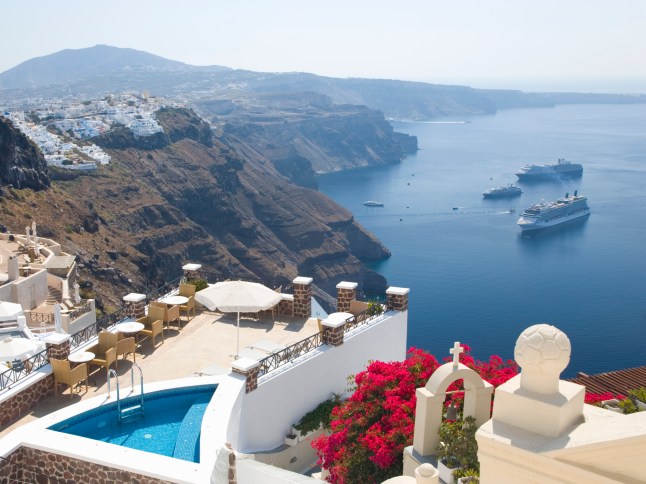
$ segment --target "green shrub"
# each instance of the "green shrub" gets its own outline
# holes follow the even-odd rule
[[[302,434],[306,434],[310,432],[318,429],[322,426],[328,430],[330,427],[331,415],[332,411],[341,401],[341,396],[338,394],[334,394],[333,398],[331,398],[322,402],[314,409],[304,415],[294,427],[297,430]]]
[[[368,302],[368,307],[365,313],[369,316],[374,316],[379,315],[383,313],[383,307],[382,305],[379,301],[373,300],[369,301]]]
[[[208,283],[206,279],[189,279],[185,282],[188,284],[191,284],[196,286],[196,292],[200,291],[208,287]]]

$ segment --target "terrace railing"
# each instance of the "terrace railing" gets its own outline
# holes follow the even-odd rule
[[[276,369],[317,348],[323,344],[322,333],[319,332],[292,345],[261,360],[259,369],[258,376],[264,375]]]
[[[17,360],[11,367],[4,370],[0,370],[0,391],[11,387],[11,386],[28,377],[30,373],[48,364],[49,364],[48,351],[43,349],[43,351],[29,358],[19,362]],[[71,349],[77,348],[97,335],[97,333],[112,326],[126,318],[126,313],[125,308],[121,308],[101,318],[95,323],[71,335],[70,345]]]
[[[283,366],[289,363],[324,344],[322,331],[317,333],[294,344],[280,351],[273,353],[267,357],[259,361],[259,366],[258,377],[262,376]],[[375,319],[381,315],[368,315],[367,311],[364,312],[355,317],[349,318],[344,325],[344,334],[363,324]]]
[[[91,311],[91,307],[90,303],[86,300],[85,300],[77,307],[76,307],[67,314],[69,314],[70,322],[74,321],[75,320],[84,314],[85,314]]]
[[[75,349],[88,341],[97,335],[100,331],[104,330],[127,318],[126,309],[122,307],[112,313],[105,315],[99,319],[93,324],[71,335],[71,339],[70,343],[71,349]]]
[[[10,388],[13,385],[26,378],[31,373],[49,364],[48,353],[47,349],[46,349],[25,360],[14,362],[11,367],[4,370],[0,373],[0,391]]]
[[[32,311],[24,311],[28,317],[28,324],[36,325],[37,324],[43,324],[54,325],[54,317],[53,313],[48,313]]]

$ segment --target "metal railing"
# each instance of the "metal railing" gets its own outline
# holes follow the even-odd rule
[[[278,352],[274,353],[259,361],[260,364],[258,376],[264,375],[317,348],[323,344],[322,333],[319,332],[292,345]]]
[[[96,337],[99,332],[108,328],[121,321],[126,318],[126,309],[122,307],[112,313],[105,315],[95,323],[71,335],[70,345],[71,349],[75,349],[88,341],[94,337]]]
[[[24,311],[28,316],[28,324],[38,324],[43,323],[53,325],[54,323],[54,317],[53,313],[48,313],[32,311]]]
[[[91,311],[91,307],[89,302],[86,299],[80,306],[76,307],[69,312],[68,314],[71,322],[75,320],[84,314],[85,314]]]
[[[29,374],[49,364],[48,353],[47,348],[31,357],[22,361],[17,361],[13,363],[11,368],[8,368],[0,373],[0,391],[10,388],[13,385],[29,376]]]

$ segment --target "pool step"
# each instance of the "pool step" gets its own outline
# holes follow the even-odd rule
[[[182,421],[178,434],[173,455],[176,458],[195,462],[196,452],[198,448],[200,434],[203,414],[208,403],[202,403],[198,404],[193,404]]]
[[[138,404],[139,405],[135,405],[125,408],[120,409],[120,421],[122,422],[126,420],[132,420],[143,417],[144,412],[143,411],[143,406]]]

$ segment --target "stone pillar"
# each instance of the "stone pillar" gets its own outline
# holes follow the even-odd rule
[[[311,315],[311,306],[312,288],[311,286],[313,279],[309,277],[303,277],[299,276],[292,281],[294,298],[293,311],[293,316],[297,318],[309,318]]]
[[[350,302],[356,299],[356,289],[358,285],[357,283],[343,281],[336,285],[337,291],[337,312],[348,312],[350,308]]]
[[[123,297],[123,300],[126,306],[126,312],[127,316],[136,319],[145,316],[146,296],[145,294],[131,293]]]
[[[339,346],[343,344],[344,340],[344,333],[345,321],[333,322],[329,322],[325,321],[322,321],[323,331],[322,339],[324,344],[328,344],[334,346]]]
[[[393,287],[389,287],[386,292],[387,296],[387,305],[394,310],[399,311],[406,311],[408,308],[408,294],[410,290],[409,288]]]
[[[188,263],[181,267],[184,273],[185,279],[189,280],[200,279],[201,277],[201,271],[202,265],[195,263]]]
[[[259,362],[249,358],[242,357],[232,362],[232,371],[245,377],[246,381],[246,393],[249,393],[257,388],[257,382],[260,366]]]
[[[67,359],[70,353],[70,344],[71,336],[63,333],[54,333],[46,337],[45,340],[48,352],[48,357],[56,359]]]

